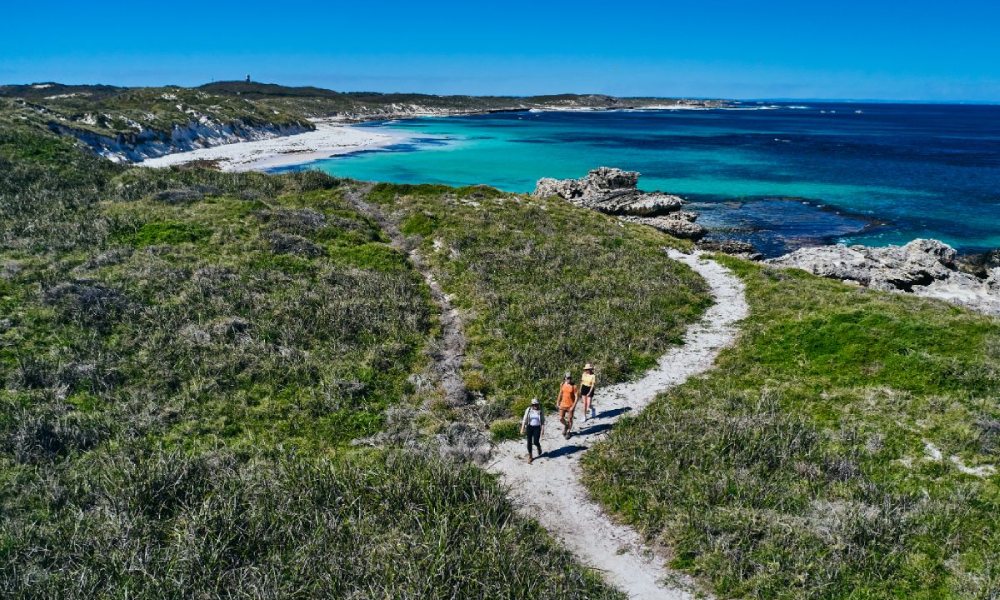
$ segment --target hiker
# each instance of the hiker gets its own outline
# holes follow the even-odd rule
[[[578,399],[577,390],[572,381],[572,377],[570,372],[566,372],[557,399],[557,404],[559,411],[559,420],[563,425],[563,435],[567,440],[572,434],[573,419]]]
[[[522,421],[520,431],[522,435],[526,435],[527,448],[528,452],[528,463],[530,464],[534,461],[532,445],[537,449],[539,458],[543,454],[540,444],[540,438],[543,431],[545,419],[543,410],[538,399],[534,397],[525,412]]]
[[[596,418],[596,411],[592,405],[593,397],[596,387],[596,378],[593,365],[588,362],[584,367],[580,382],[580,390],[579,394],[583,402],[585,422],[590,418]]]

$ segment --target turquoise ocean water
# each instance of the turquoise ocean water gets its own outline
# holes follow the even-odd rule
[[[969,106],[821,103],[800,104],[749,104],[737,109],[587,112],[516,112],[464,117],[430,118],[363,125],[402,133],[407,139],[392,147],[337,157],[295,167],[319,169],[338,176],[405,183],[486,184],[508,191],[529,192],[539,177],[579,177],[598,165],[641,171],[640,188],[676,193],[687,198],[714,236],[749,240],[770,256],[804,245],[838,242],[880,245],[905,242],[917,237],[935,237],[968,252],[1000,247],[1000,106]]]

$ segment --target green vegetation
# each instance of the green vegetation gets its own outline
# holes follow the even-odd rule
[[[420,94],[386,94],[366,92],[340,92],[312,87],[290,87],[252,82],[232,81],[207,84],[195,89],[173,86],[149,88],[127,88],[50,83],[0,86],[0,102],[8,104],[5,113],[14,107],[22,119],[36,122],[47,129],[82,139],[96,148],[114,147],[121,141],[132,143],[155,140],[169,143],[174,128],[193,125],[240,133],[254,127],[313,129],[308,119],[335,116],[352,120],[368,120],[396,115],[416,107],[419,111],[480,112],[504,110],[523,110],[541,106],[559,106],[607,108],[638,106],[662,103],[663,99],[641,98],[620,99],[602,95],[574,95],[570,94],[527,97],[440,96]]]
[[[27,118],[41,120],[52,130],[76,135],[93,134],[113,139],[120,135],[136,139],[169,138],[173,128],[203,121],[220,125],[260,126],[264,125],[311,128],[305,116],[294,110],[282,110],[276,106],[264,105],[229,95],[218,96],[194,89],[173,86],[158,88],[110,88],[106,86],[65,86],[50,83],[49,87],[35,88],[28,86],[0,86],[0,99],[8,102]]]
[[[23,300],[8,316],[7,347],[0,351],[0,364],[9,364],[7,402],[36,410],[53,389],[94,394],[119,423],[134,423],[136,412],[185,414],[188,418],[151,428],[158,434],[191,442],[219,436],[258,444],[262,440],[332,445],[377,432],[385,408],[406,395],[406,381],[432,322],[426,289],[399,254],[389,248],[377,226],[352,211],[342,198],[341,183],[317,174],[279,178],[251,175],[235,176],[196,171],[160,172],[132,170],[111,179],[102,200],[81,208],[74,218],[93,222],[87,237],[78,237],[73,246],[48,255],[11,253],[6,264],[17,271],[5,279],[13,294]],[[29,244],[35,247],[58,245],[43,232]]]
[[[398,113],[402,108],[416,106],[424,110],[437,110],[463,112],[479,112],[529,109],[533,107],[554,106],[609,108],[639,106],[664,103],[662,98],[619,98],[595,94],[562,94],[520,97],[510,96],[480,96],[452,95],[444,96],[410,93],[343,92],[311,87],[291,87],[253,82],[230,81],[206,84],[196,89],[220,96],[235,96],[270,108],[322,117],[336,113],[362,119],[380,115]]]
[[[404,422],[432,440],[449,436],[459,411],[419,412],[427,400],[423,380],[439,326],[423,279],[375,221],[351,204],[365,187],[314,173],[274,176],[185,169],[154,171],[117,166],[82,151],[63,127],[111,137],[145,128],[162,132],[206,109],[219,122],[298,124],[308,115],[378,114],[400,101],[456,110],[496,110],[513,99],[413,97],[225,83],[198,90],[95,87],[0,88],[0,597],[504,597],[606,598],[619,597],[515,512],[498,484],[475,467],[447,462],[431,451],[355,445]],[[718,369],[665,395],[584,458],[589,485],[601,502],[672,551],[673,565],[701,577],[724,598],[993,598],[1000,594],[1000,477],[985,468],[1000,461],[1000,323],[944,304],[879,293],[724,258],[747,283],[753,313],[737,346],[723,353]],[[623,380],[648,369],[710,302],[702,280],[661,252],[678,240],[555,200],[505,194],[489,188],[376,185],[366,197],[416,246],[462,316],[469,343],[462,375],[496,441],[517,437],[519,412],[533,395],[551,404],[561,372],[597,362],[602,383]],[[560,97],[516,102],[611,102],[601,97]]]
[[[470,341],[463,373],[468,389],[487,398],[489,419],[520,413],[534,396],[552,404],[563,371],[572,370],[577,375],[585,361],[596,362],[603,382],[621,381],[648,368],[665,349],[679,342],[685,329],[710,302],[702,280],[686,267],[667,258],[662,247],[682,243],[648,228],[628,225],[594,212],[583,211],[559,200],[526,198],[483,187],[404,186],[378,184],[368,197],[399,220],[401,231],[416,237],[443,287],[466,314],[464,329]]]
[[[355,185],[312,172],[278,177],[193,170],[126,169],[95,158],[22,116],[17,106],[0,115],[6,126],[0,129],[0,596],[6,598],[181,597],[497,597],[618,598],[598,578],[555,547],[538,527],[517,516],[499,485],[476,468],[449,463],[428,452],[355,448],[350,442],[380,431],[388,407],[416,403],[409,377],[426,363],[425,346],[435,326],[428,290],[403,255],[390,247],[382,230],[344,200]]]
[[[371,452],[327,459],[295,455],[234,454],[225,450],[201,454],[121,449],[100,453],[52,479],[3,478],[0,485],[3,514],[0,518],[0,592],[4,598],[220,598],[243,597],[304,598],[621,598],[551,543],[538,526],[517,516],[501,488],[476,467],[451,465],[400,452]],[[23,516],[10,518],[11,488],[16,485]]]
[[[590,490],[609,508],[673,551],[673,564],[705,578],[723,598],[994,598],[1000,591],[1000,476],[984,478],[962,473],[950,457],[967,467],[1000,463],[1000,323],[945,304],[857,289],[797,272],[777,271],[732,259],[724,259],[747,283],[752,312],[737,346],[723,354],[715,371],[667,394],[640,415],[622,423],[607,440],[584,458]],[[928,457],[927,443],[942,450],[943,460]]]

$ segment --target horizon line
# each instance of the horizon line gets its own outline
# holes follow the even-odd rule
[[[620,99],[690,100],[707,101],[754,102],[782,102],[857,103],[890,104],[956,105],[972,105],[995,106],[1000,105],[1000,99],[992,100],[977,100],[973,99],[959,100],[906,99],[890,98],[832,98],[810,97],[755,97],[685,96],[631,95],[620,96],[606,93],[586,92],[553,92],[533,94],[492,94],[440,93],[405,91],[349,90],[339,90],[318,85],[295,85],[250,80],[250,84],[269,85],[287,88],[312,88],[336,93],[351,94],[380,94],[384,95],[407,94],[438,97],[459,96],[473,97],[524,98],[567,95],[576,96],[601,96]],[[183,85],[170,83],[155,85],[123,85],[107,83],[64,83],[56,81],[39,81],[28,83],[0,83],[0,87],[20,87],[44,85],[103,87],[110,87],[123,89],[164,88],[170,87],[186,89],[196,89],[210,84],[228,83],[247,84],[244,79],[228,79],[226,80],[212,80],[201,84]]]

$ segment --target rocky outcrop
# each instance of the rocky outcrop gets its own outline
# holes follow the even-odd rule
[[[584,178],[563,180],[544,178],[538,181],[534,193],[536,197],[558,196],[576,205],[619,217],[627,221],[645,224],[680,238],[698,240],[706,234],[706,230],[695,222],[697,214],[681,211],[684,202],[680,197],[659,192],[646,192],[636,189],[640,173],[615,168],[601,167],[591,171]]]
[[[1000,268],[1000,249],[995,249],[988,252],[960,256],[958,260],[958,268],[964,271],[982,278],[986,278],[990,277],[991,271],[996,268]]]
[[[701,240],[698,245],[702,251],[723,253],[753,261],[758,261],[763,260],[764,256],[750,243],[745,241],[728,239],[714,239],[710,240]]]
[[[601,167],[589,172],[587,176],[579,179],[567,179],[561,180],[549,178],[540,179],[537,183],[534,195],[542,197],[556,195],[583,206],[594,207],[610,197],[622,192],[629,193],[639,193],[636,189],[640,173],[632,171],[625,171],[617,168]]]
[[[284,125],[246,122],[241,120],[225,123],[216,122],[206,117],[183,125],[175,125],[169,132],[147,129],[137,132],[118,135],[114,137],[103,135],[84,129],[72,127],[58,122],[52,122],[49,126],[55,133],[74,137],[90,147],[95,153],[116,162],[137,162],[174,153],[227,144],[293,135],[314,130],[315,126],[307,122]]]
[[[840,245],[801,249],[766,262],[775,266],[799,268],[820,276],[853,283],[874,289],[907,292],[922,296],[943,299],[983,312],[1000,315],[1000,267],[993,268],[980,277],[960,270],[956,250],[938,240],[918,239],[903,246],[874,247]]]

